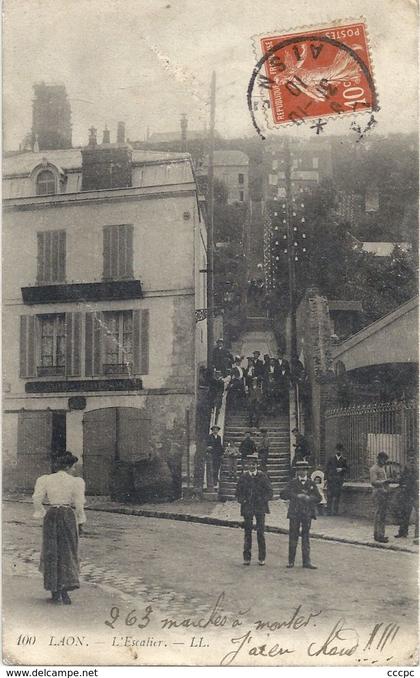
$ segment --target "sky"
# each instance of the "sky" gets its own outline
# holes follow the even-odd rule
[[[66,86],[72,109],[73,146],[86,144],[91,124],[101,131],[106,123],[114,136],[118,120],[125,121],[130,140],[144,139],[148,128],[150,133],[178,130],[181,113],[188,113],[189,129],[203,129],[209,120],[209,89],[212,70],[216,71],[217,83],[216,129],[226,138],[254,134],[246,102],[246,90],[256,61],[251,38],[254,34],[278,32],[286,33],[295,28],[320,25],[333,21],[365,17],[368,29],[375,77],[381,108],[377,115],[377,133],[415,131],[417,124],[417,89],[416,1],[411,0],[292,0],[124,0],[3,0],[3,121],[5,150],[15,150],[31,127],[33,84],[41,80],[63,82]],[[337,124],[336,132],[347,130],[342,122]]]

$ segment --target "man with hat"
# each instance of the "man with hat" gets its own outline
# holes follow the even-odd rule
[[[253,519],[255,515],[256,521],[259,565],[265,565],[266,551],[266,546],[264,533],[265,527],[265,514],[270,512],[268,503],[273,494],[271,484],[266,474],[258,470],[258,458],[256,454],[252,454],[247,457],[245,461],[245,470],[239,479],[236,490],[236,496],[238,501],[241,505],[241,515],[244,519],[244,542],[243,553],[244,565],[250,565],[251,560]]]
[[[348,471],[348,466],[346,458],[343,455],[344,447],[341,443],[337,443],[336,448],[335,455],[329,458],[326,468],[327,492],[327,515],[338,515],[339,503],[345,476]]]
[[[241,356],[237,355],[234,359],[231,372],[231,378],[228,389],[230,404],[232,411],[237,409],[239,403],[242,402],[245,396],[245,375],[244,370],[241,365],[242,361]]]
[[[373,488],[373,498],[375,507],[374,524],[374,540],[381,543],[387,543],[388,539],[385,535],[385,523],[390,494],[390,490],[389,485],[392,481],[388,479],[385,467],[389,457],[383,450],[377,456],[377,461],[370,469],[370,481]]]
[[[219,473],[222,457],[224,453],[224,450],[221,437],[219,434],[220,428],[218,425],[213,425],[211,428],[211,433],[208,439],[207,446],[207,451],[211,454],[213,469],[213,484],[217,486]]]
[[[212,357],[213,367],[216,370],[221,373],[223,377],[226,377],[230,368],[231,368],[233,360],[232,356],[229,352],[224,346],[224,342],[222,338],[219,338],[216,343],[216,345],[213,349]]]
[[[255,441],[251,437],[251,431],[247,430],[245,433],[245,437],[242,441],[239,447],[239,450],[242,462],[244,462],[245,458],[250,455],[256,454],[257,450]]]
[[[289,520],[289,558],[287,568],[294,568],[296,552],[300,529],[301,529],[302,561],[304,569],[318,569],[311,563],[310,556],[310,529],[312,519],[316,519],[315,505],[319,504],[322,498],[315,483],[308,476],[309,464],[305,461],[298,461],[296,464],[296,478],[289,481],[287,485],[280,493],[280,499],[289,500],[289,506],[287,516]]]
[[[260,358],[261,353],[257,350],[256,350],[254,351],[253,352],[253,360],[255,373],[254,376],[255,376],[261,381],[264,375],[264,366],[263,362]]]

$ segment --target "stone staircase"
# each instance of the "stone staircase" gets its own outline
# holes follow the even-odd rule
[[[262,418],[261,427],[268,430],[270,445],[270,454],[267,466],[267,471],[273,487],[274,498],[278,498],[280,490],[289,479],[290,451],[289,417],[285,414],[280,414],[276,416]],[[227,410],[224,431],[224,447],[229,442],[234,443],[238,448],[248,428],[248,414],[245,408],[232,412]],[[236,483],[228,470],[228,466],[224,457],[220,471],[219,500],[231,500],[235,498]],[[256,441],[257,449],[263,435],[257,429],[253,428],[252,438]],[[238,464],[238,478],[241,471],[241,461],[239,457]]]

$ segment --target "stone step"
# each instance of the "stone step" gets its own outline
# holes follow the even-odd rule
[[[235,501],[236,497],[232,495],[227,495],[219,494],[219,501]],[[273,496],[273,500],[277,500],[281,498],[280,497],[278,493],[277,496],[274,492]],[[242,520],[242,518],[239,514],[239,509],[238,511],[238,520]],[[238,510],[239,508],[239,503],[238,505]]]
[[[225,431],[236,431],[245,435],[246,431],[251,431],[251,437],[262,438],[262,433],[258,431],[252,426],[241,426],[238,424],[231,424],[225,423]],[[290,437],[289,429],[279,426],[271,428],[268,426],[265,427],[270,438],[277,435]]]
[[[225,422],[225,431],[240,431],[244,433],[251,430],[254,436],[261,437],[263,434],[256,430],[254,426],[246,426],[241,424],[237,424],[229,422]],[[276,435],[282,435],[289,436],[290,434],[289,429],[284,426],[261,426],[266,429],[269,436]]]
[[[288,416],[268,418],[263,416],[261,420],[266,427],[271,427],[282,426],[289,427],[290,424]],[[228,422],[242,423],[241,424],[247,425],[249,421],[249,412],[241,416],[229,415],[228,413],[225,420]]]
[[[274,470],[274,471],[281,470],[285,468],[290,466],[289,460],[284,458],[285,459],[280,458],[276,460],[269,460],[267,464],[268,468]],[[231,468],[227,463],[226,463],[222,463],[221,469]],[[242,466],[239,460],[236,468],[241,469]]]
[[[267,474],[271,479],[278,480],[285,476],[285,475],[289,475],[290,471],[289,467],[286,466],[280,469],[272,469],[268,468]],[[220,471],[220,476],[221,480],[229,482],[232,477],[232,472],[224,469]],[[237,471],[237,477],[241,476],[241,471],[239,468]]]

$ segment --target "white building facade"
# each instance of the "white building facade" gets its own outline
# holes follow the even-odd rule
[[[50,470],[53,458],[60,450],[68,449],[78,456],[89,494],[111,495],[116,484],[126,483],[134,492],[135,479],[128,477],[129,469],[142,468],[152,459],[167,460],[171,468],[171,442],[176,440],[185,460],[189,455],[192,468],[195,445],[195,411],[199,371],[206,361],[206,320],[196,323],[196,310],[205,308],[206,230],[201,214],[189,155],[133,151],[125,144],[96,144],[94,137],[88,148],[21,154],[5,159],[3,189],[3,311],[4,416],[3,423],[4,477],[7,488],[31,491],[37,475]]]

